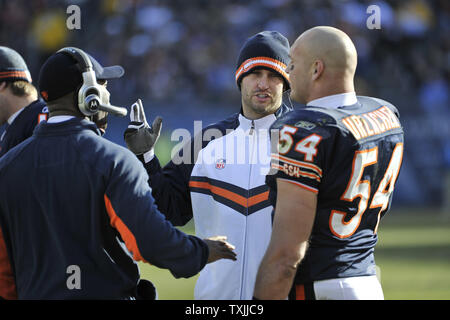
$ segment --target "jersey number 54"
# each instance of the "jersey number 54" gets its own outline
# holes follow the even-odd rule
[[[361,221],[362,215],[367,211],[368,205],[370,209],[379,208],[378,219],[374,231],[376,233],[381,214],[388,206],[391,195],[394,189],[394,185],[400,170],[403,153],[403,143],[397,143],[394,149],[388,166],[382,179],[379,184],[370,204],[368,204],[371,192],[371,184],[369,180],[362,180],[363,171],[366,167],[377,163],[378,157],[378,147],[366,150],[356,151],[353,161],[352,172],[350,179],[345,191],[341,197],[341,200],[352,202],[355,198],[360,197],[357,214],[348,221],[344,221],[347,213],[332,209],[329,221],[329,226],[332,233],[339,238],[346,238],[351,236],[357,229]]]

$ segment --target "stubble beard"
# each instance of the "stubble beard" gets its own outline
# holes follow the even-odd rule
[[[273,95],[270,95],[269,99],[270,100],[265,103],[261,103],[253,100],[255,100],[254,93],[252,93],[252,94],[245,99],[244,99],[243,103],[244,103],[246,108],[254,114],[258,115],[261,117],[274,113],[278,108],[279,106],[275,99]],[[279,104],[281,105],[281,101]]]

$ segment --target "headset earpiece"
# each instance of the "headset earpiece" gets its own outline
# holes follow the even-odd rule
[[[78,106],[80,110],[83,114],[87,116],[91,116],[97,113],[100,109],[102,102],[102,93],[104,92],[101,87],[97,82],[95,75],[95,73],[91,67],[90,69],[82,74],[83,78],[83,84],[78,92]]]
[[[80,49],[73,47],[67,47],[57,51],[66,53],[73,57],[78,63],[79,68],[82,74],[83,83],[78,90],[78,99],[77,103],[79,109],[82,114],[89,117],[97,113],[102,103],[102,91],[97,81],[90,58]]]
[[[91,60],[87,54],[80,49],[73,47],[66,47],[59,50],[58,52],[63,52],[68,54],[77,60],[82,76],[83,82],[78,91],[78,108],[83,115],[90,117],[94,115],[101,110],[112,113],[116,115],[123,116],[127,116],[127,109],[110,105],[108,100],[104,105],[105,95],[108,94],[106,90],[102,85],[98,84]]]

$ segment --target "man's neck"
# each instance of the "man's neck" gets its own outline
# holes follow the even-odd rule
[[[37,99],[38,98],[33,95],[22,97],[18,97],[14,96],[9,102],[9,105],[12,106],[10,114],[9,113],[8,123],[11,123],[15,118],[15,116],[19,114],[22,109],[29,105],[33,102],[37,100]]]
[[[321,82],[319,82],[311,88],[306,104],[314,100],[329,96],[347,93],[355,92],[354,84],[352,79],[343,78],[336,75],[336,79],[325,79]]]
[[[357,99],[356,94],[355,92],[347,92],[345,93],[340,93],[338,94],[330,95],[309,101],[306,105],[309,106],[313,106],[327,108],[335,108],[350,105],[357,103]]]

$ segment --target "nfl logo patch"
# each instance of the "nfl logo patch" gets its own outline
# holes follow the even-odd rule
[[[215,164],[216,169],[223,169],[225,167],[226,161],[225,159],[220,159],[216,161],[216,166]]]

